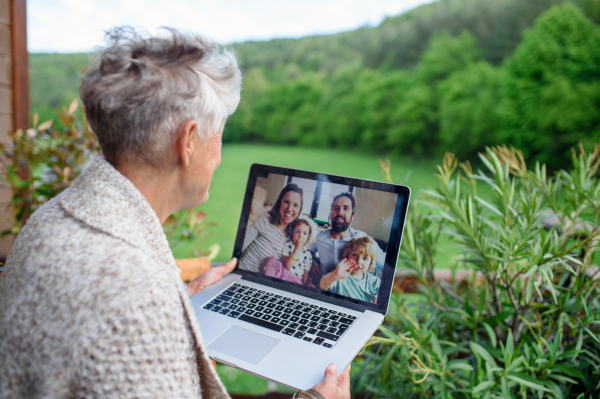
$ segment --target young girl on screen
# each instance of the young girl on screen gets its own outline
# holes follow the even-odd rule
[[[297,218],[291,225],[291,237],[284,245],[281,262],[277,261],[275,257],[267,258],[264,263],[263,268],[263,274],[299,284],[306,284],[312,264],[312,256],[309,249],[310,244],[313,240],[313,233],[314,229],[309,221],[305,219]]]
[[[331,291],[344,296],[368,302],[375,303],[379,290],[381,279],[369,273],[375,268],[378,250],[378,245],[373,239],[367,236],[353,238],[342,250],[341,257],[343,259],[337,266],[335,270],[323,276],[320,283],[321,289]]]

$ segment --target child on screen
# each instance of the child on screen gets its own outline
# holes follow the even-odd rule
[[[313,228],[309,221],[305,219],[299,218],[290,224],[291,237],[284,245],[281,263],[273,257],[265,259],[263,270],[263,274],[299,284],[306,284],[308,280],[309,272],[312,265],[312,256],[309,249],[310,244],[313,240]]]
[[[378,245],[373,239],[367,236],[353,238],[342,250],[341,258],[344,258],[337,266],[335,270],[323,276],[320,283],[321,289],[335,292],[340,295],[368,302],[375,303],[379,290],[381,279],[369,273],[375,268],[378,250]]]

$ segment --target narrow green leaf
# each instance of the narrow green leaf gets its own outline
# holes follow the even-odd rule
[[[498,367],[497,364],[493,358],[489,353],[487,350],[486,350],[480,345],[474,342],[470,342],[470,346],[473,352],[477,353],[486,363],[493,367]]]
[[[549,390],[542,385],[541,385],[540,381],[534,379],[524,374],[520,373],[513,372],[506,375],[506,377],[510,379],[515,382],[519,383],[533,389],[540,391],[549,392]]]
[[[575,361],[576,358],[579,353],[580,349],[581,350],[583,342],[583,331],[580,330],[579,336],[578,339],[575,350],[577,353],[573,355],[573,356],[571,360],[572,362]]]
[[[485,321],[491,326],[493,326],[497,324],[503,320],[513,315],[514,313],[514,309],[510,309],[503,312],[492,317]]]
[[[577,378],[582,379],[584,378],[584,376],[576,370],[564,364],[556,364],[551,367],[551,369],[555,369],[558,370],[564,374]]]
[[[578,265],[583,265],[583,263],[578,259],[572,256],[568,255],[564,255],[563,257],[568,260]]]
[[[596,335],[598,334],[593,333],[589,328],[585,327],[585,331],[597,342],[600,344],[600,338]]]
[[[525,301],[528,305],[531,300],[532,300],[534,289],[534,279],[535,278],[531,277],[527,280],[526,290],[526,294]]]
[[[433,350],[440,360],[443,359],[443,356],[441,347],[437,337],[433,332],[430,337],[430,342]]]
[[[458,370],[473,371],[473,367],[468,363],[465,362],[465,361],[456,360],[449,362],[447,365],[447,369],[452,370]]]
[[[546,381],[547,386],[548,386],[557,399],[564,399],[564,396],[562,391],[559,386],[555,382],[551,381],[547,380],[549,381]]]
[[[473,213],[472,197],[470,196],[468,196],[467,201],[467,211],[468,221],[471,228],[472,229],[474,229],[474,225],[475,223]]]
[[[495,384],[493,381],[485,381],[479,384],[474,388],[472,393],[475,394],[480,392],[491,387]]]
[[[513,335],[511,330],[508,330],[507,339],[506,338],[505,357],[505,366],[509,366],[512,359],[513,352],[514,348]]]
[[[395,353],[398,349],[400,346],[397,344],[393,346],[393,347],[387,354],[384,359],[382,363],[382,372],[381,374],[382,382],[386,382],[389,372],[391,368],[390,363]]]
[[[508,385],[508,382],[506,378],[502,378],[501,381],[501,387],[502,395],[504,399],[511,399],[510,393]]]
[[[559,326],[558,332],[555,336],[554,340],[552,344],[552,348],[551,352],[552,358],[556,357],[560,350],[560,346],[562,342],[562,326]]]
[[[577,381],[569,377],[562,375],[554,374],[552,374],[548,377],[562,383],[567,384],[577,384]]]
[[[484,322],[482,323],[487,332],[490,339],[491,345],[495,348],[497,344],[497,339],[496,334],[492,327],[487,323]]]
[[[524,356],[520,356],[515,359],[515,360],[511,362],[510,366],[506,368],[507,372],[510,372],[515,369],[522,363],[523,363],[525,359]],[[518,353],[518,350],[517,351]]]
[[[478,153],[479,158],[481,159],[483,163],[490,171],[490,172],[494,173],[494,167],[492,164],[484,154],[480,153]]]
[[[479,197],[473,197],[474,199],[487,208],[496,214],[500,216],[503,216],[501,212],[498,209],[498,208],[486,201]]]

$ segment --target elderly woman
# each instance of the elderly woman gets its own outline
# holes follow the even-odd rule
[[[130,29],[115,29],[108,34],[109,42],[83,76],[80,91],[88,119],[99,140],[104,157],[96,159],[71,187],[36,212],[29,220],[12,247],[0,284],[0,398],[29,397],[155,397],[159,398],[192,397],[224,398],[228,396],[206,354],[190,297],[234,268],[235,259],[202,275],[187,286],[182,283],[178,268],[161,227],[162,222],[176,210],[194,207],[206,201],[211,178],[221,159],[221,138],[226,118],[236,109],[239,99],[241,77],[234,57],[205,38],[170,31],[164,37],[142,37]],[[331,397],[349,397],[348,373],[337,379],[334,366],[326,370],[324,381],[304,395]]]
[[[256,272],[260,272],[265,259],[272,257],[281,260],[284,247],[290,236],[288,231],[288,227],[300,214],[302,208],[303,192],[301,188],[295,184],[288,184],[281,191],[271,210],[264,215],[258,218],[252,226],[247,232],[244,238],[242,255],[240,259],[240,268],[246,270]]]

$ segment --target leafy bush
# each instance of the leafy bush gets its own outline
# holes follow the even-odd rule
[[[24,131],[20,129],[9,134],[10,141],[0,144],[3,154],[0,160],[0,180],[10,187],[13,193],[11,204],[13,227],[1,235],[17,235],[26,222],[29,216],[45,203],[70,186],[92,159],[100,155],[100,146],[85,117],[81,119],[77,116],[78,100],[74,98],[68,108],[64,106],[54,112],[58,115],[58,127],[51,119],[38,125],[39,116],[34,114],[32,127]],[[191,257],[208,256],[211,260],[218,254],[220,247],[215,243],[206,252],[197,248],[207,233],[207,228],[216,224],[204,221],[205,213],[191,209],[177,211],[166,220],[164,229],[172,249],[187,242],[195,242],[196,248],[189,253]]]
[[[38,125],[39,117],[35,113],[33,117],[33,126],[25,131],[20,129],[9,134],[10,142],[0,143],[3,154],[0,172],[0,179],[11,187],[13,192],[12,205],[13,226],[11,230],[3,231],[2,235],[17,235],[30,215],[42,205],[71,185],[80,174],[90,159],[100,153],[99,145],[86,119],[80,120],[76,114],[78,100],[74,99],[68,109],[64,106],[56,111],[61,127],[55,127],[52,119]]]
[[[453,154],[447,154],[439,168],[439,188],[423,193],[419,202],[428,212],[413,206],[406,224],[401,260],[418,277],[421,294],[416,302],[403,293],[396,294],[384,324],[377,335],[371,339],[358,361],[361,368],[353,380],[353,389],[367,397],[512,398],[542,397],[565,398],[597,397],[600,381],[600,293],[597,267],[593,265],[593,254],[599,242],[600,186],[597,171],[600,164],[600,145],[591,153],[572,153],[573,168],[551,177],[546,175],[546,166],[537,163],[532,171],[528,169],[520,152],[506,147],[487,148],[481,159],[488,172],[473,172],[469,163],[459,163]],[[438,243],[441,236],[449,236],[460,246],[462,253],[455,266],[467,274],[462,281],[448,282],[434,279],[434,269],[439,258]],[[389,164],[382,163],[382,169],[389,168]]]

